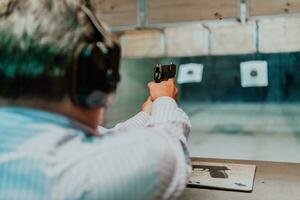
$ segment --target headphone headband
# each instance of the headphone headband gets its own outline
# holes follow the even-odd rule
[[[119,69],[119,65],[121,54],[121,50],[118,44],[114,42],[112,38],[102,25],[98,19],[86,5],[80,5],[81,10],[84,12],[94,27],[99,33],[103,39],[99,40],[95,39],[95,41],[91,43],[82,43],[75,49],[74,56],[73,65],[71,68],[71,93],[70,95],[73,103],[83,107],[90,108],[106,107],[108,103],[108,94],[116,90],[117,84],[120,80]]]
[[[112,47],[114,44],[114,43],[110,35],[107,31],[103,26],[102,24],[90,9],[85,5],[80,5],[81,10],[82,10],[89,19],[90,21],[100,34],[104,37],[104,41],[108,46]]]

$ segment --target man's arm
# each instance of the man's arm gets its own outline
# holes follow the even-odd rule
[[[142,111],[136,114],[136,115],[129,119],[124,122],[118,124],[114,127],[110,129],[107,129],[101,126],[98,127],[99,132],[102,134],[112,133],[115,132],[124,131],[128,129],[132,129],[142,127],[144,127],[147,122],[150,118],[149,114],[145,112]]]
[[[179,196],[183,190],[186,186],[191,169],[191,165],[186,145],[188,136],[191,129],[191,125],[187,115],[177,106],[176,102],[172,98],[168,97],[160,97],[153,102],[152,110],[152,114],[149,121],[147,123],[147,127],[153,127],[159,133],[169,138],[169,157],[173,157],[175,159],[168,163],[166,161],[166,165],[170,165],[174,166],[174,170],[172,176],[172,178],[167,187],[163,195],[163,199],[173,199]]]
[[[114,128],[110,129],[107,129],[103,127],[99,127],[99,131],[104,134],[110,132],[123,131],[121,130],[132,129],[142,127],[144,127],[146,123],[150,118],[152,103],[151,98],[149,97],[142,106],[141,110],[142,111],[138,113],[133,117],[129,119],[124,122],[117,124]]]
[[[185,113],[180,109],[172,98],[168,97],[160,97],[155,100],[153,104],[151,117],[144,127],[117,132],[114,134],[109,134],[100,139],[95,139],[93,143],[94,149],[91,154],[84,155],[84,153],[81,149],[81,155],[85,157],[87,169],[85,183],[90,190],[87,194],[87,199],[134,199],[174,199],[179,196],[186,185],[191,169],[189,158],[186,148],[186,143],[190,128],[190,123]]]
[[[76,194],[77,188],[84,192],[86,199],[121,199],[125,200],[144,199],[174,199],[179,196],[186,185],[191,168],[189,158],[186,149],[186,142],[191,127],[189,120],[185,113],[178,107],[174,99],[177,93],[174,83],[169,82],[158,85],[149,85],[152,99],[153,97],[154,102],[152,106],[152,113],[148,121],[145,126],[116,132],[113,134],[108,134],[100,138],[93,138],[86,143],[81,141],[80,155],[85,160],[73,168],[74,172],[68,171],[70,178],[64,177],[68,180],[75,180],[75,178],[81,178],[74,182],[79,186],[70,188],[70,194]],[[165,90],[172,90],[171,94],[167,92],[161,93]],[[151,90],[158,90],[158,94],[151,92]],[[80,176],[74,176],[74,174],[80,174]]]

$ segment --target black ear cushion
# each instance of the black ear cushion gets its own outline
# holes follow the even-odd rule
[[[103,94],[109,93],[108,88],[107,71],[108,69],[105,61],[106,57],[100,49],[95,45],[83,48],[79,55],[77,64],[77,68],[75,76],[76,81],[74,90],[74,97],[77,104],[84,107],[93,107],[104,106],[102,105],[97,105],[97,98],[103,98],[98,100],[99,104],[102,104],[103,99],[105,95]],[[89,98],[93,98],[93,105],[91,105]]]
[[[99,46],[97,43],[92,45],[82,45],[77,55],[74,60],[74,65],[72,68],[71,79],[71,98],[74,103],[80,106],[90,108],[103,107],[108,94],[116,90],[117,84],[120,80],[119,69],[119,65],[121,53],[119,46],[111,48],[104,46]]]
[[[118,82],[122,79],[121,78],[119,71],[120,62],[121,58],[121,47],[117,44],[113,44],[115,45],[111,48],[109,48],[109,50],[108,57],[109,61],[112,71],[110,79],[110,86],[112,90],[115,90],[117,87]]]

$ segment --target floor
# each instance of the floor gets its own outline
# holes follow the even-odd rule
[[[293,162],[300,162],[300,104],[199,104],[181,104],[190,117],[193,127],[189,140],[188,146],[190,151],[191,156],[201,157],[256,160],[263,160]]]

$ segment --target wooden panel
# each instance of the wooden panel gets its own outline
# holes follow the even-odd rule
[[[254,16],[273,15],[283,14],[292,13],[300,13],[300,0],[250,0],[250,16]]]
[[[237,0],[148,0],[148,6],[149,22],[152,23],[175,22],[185,21],[206,20],[212,19],[235,18],[238,12],[237,10],[238,6],[237,4]]]
[[[137,22],[137,8],[138,10],[137,0],[91,0],[92,6],[95,8],[96,12],[100,19],[107,22],[110,26],[129,25],[135,25]]]

